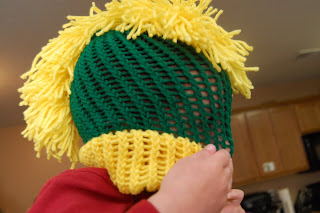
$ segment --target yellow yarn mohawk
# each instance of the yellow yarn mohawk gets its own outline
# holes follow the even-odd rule
[[[155,35],[177,42],[179,40],[194,47],[198,53],[202,52],[212,64],[217,71],[221,71],[221,67],[228,72],[233,90],[241,93],[250,99],[250,91],[253,87],[246,74],[247,71],[257,71],[258,67],[245,67],[246,57],[253,48],[242,41],[232,39],[233,36],[239,34],[240,30],[227,32],[216,23],[222,12],[209,6],[211,0],[124,0],[120,1],[114,0],[105,5],[107,11],[102,11],[96,7],[94,3],[90,10],[90,16],[67,16],[70,22],[63,26],[64,30],[59,32],[59,36],[48,43],[35,58],[31,69],[21,77],[27,80],[24,85],[19,91],[23,100],[20,104],[30,106],[24,113],[27,127],[22,134],[27,138],[34,141],[38,158],[42,148],[46,147],[48,159],[52,156],[60,160],[65,151],[73,165],[79,161],[78,156],[79,149],[78,144],[80,137],[72,118],[69,103],[70,87],[73,80],[73,72],[78,59],[85,46],[90,43],[91,37],[95,34],[99,36],[106,32],[113,30],[124,32],[130,30],[127,39],[135,39],[145,31],[151,38]],[[214,18],[210,17],[215,14]]]

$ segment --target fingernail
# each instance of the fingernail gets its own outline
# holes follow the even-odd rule
[[[212,144],[210,144],[206,146],[205,149],[211,151],[213,151],[217,148]]]
[[[233,196],[233,195],[232,191],[227,194],[227,199],[231,199]]]

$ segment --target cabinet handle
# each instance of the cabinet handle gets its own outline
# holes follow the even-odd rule
[[[271,162],[267,162],[263,163],[263,171],[266,173],[275,171],[276,167],[275,169],[275,164],[272,160]]]

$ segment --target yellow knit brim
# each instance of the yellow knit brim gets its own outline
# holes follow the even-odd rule
[[[106,168],[114,185],[117,186],[120,192],[126,194],[131,194],[135,195],[140,193],[145,190],[153,192],[160,188],[161,181],[174,164],[180,159],[191,155],[201,150],[203,146],[194,142],[191,142],[188,138],[176,137],[173,134],[161,133],[151,130],[131,130],[129,131],[125,130],[123,131],[116,131],[115,133],[103,134],[98,137],[94,138],[84,145],[80,150],[80,162],[87,166],[93,167]]]

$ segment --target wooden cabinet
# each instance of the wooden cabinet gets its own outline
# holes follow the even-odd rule
[[[251,182],[257,179],[259,175],[256,165],[256,162],[248,132],[247,126],[244,113],[236,114],[231,116],[231,121],[232,119],[231,126],[234,143],[234,145],[233,164],[234,168],[233,179],[234,184],[240,184],[246,182]]]
[[[284,172],[295,172],[302,171],[308,169],[308,163],[304,149],[298,124],[294,110],[291,106],[280,106],[278,107],[272,108],[269,110],[273,126],[273,130],[276,138],[279,151],[282,161]]]
[[[259,172],[262,177],[271,176],[279,174],[283,172],[283,167],[281,158],[277,143],[274,133],[271,119],[268,111],[264,109],[260,110],[256,110],[252,111],[246,113],[247,121],[249,129],[249,133],[251,137],[253,148],[258,166]]]
[[[300,103],[294,105],[300,129],[303,134],[306,134],[318,131],[320,131],[320,101],[309,101],[307,102]]]
[[[235,144],[235,150],[233,158],[234,166],[234,184],[246,183],[287,174],[291,174],[309,169],[301,138],[301,134],[294,106],[290,105],[279,105],[279,106],[253,110],[232,115],[232,120],[231,125],[233,137]]]

